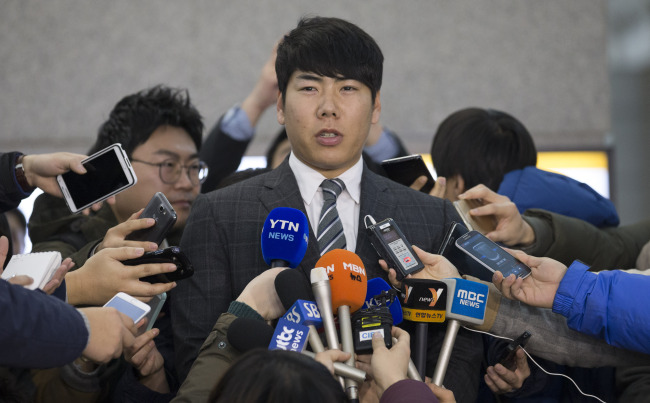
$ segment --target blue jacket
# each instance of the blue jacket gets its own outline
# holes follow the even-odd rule
[[[596,192],[590,186],[563,175],[541,170],[531,166],[523,169],[512,171],[506,174],[498,189],[497,193],[509,197],[517,206],[521,214],[529,208],[537,208],[584,220],[598,227],[618,226],[619,218],[613,203]]]
[[[86,347],[89,335],[83,316],[74,308],[58,299],[39,291],[33,291],[18,285],[13,285],[4,280],[0,280],[0,340],[0,366],[4,366],[28,368],[45,368],[61,366],[72,361],[78,357]]]
[[[589,267],[580,261],[574,261],[567,271],[558,288],[553,304],[553,311],[566,317],[569,328],[599,338],[614,346],[650,354],[650,313],[647,309],[650,305],[650,276],[628,273],[617,270],[594,273],[588,271]]]

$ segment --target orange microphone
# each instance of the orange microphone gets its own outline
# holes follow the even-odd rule
[[[342,350],[351,354],[346,364],[354,366],[354,349],[350,313],[358,310],[364,305],[367,288],[367,278],[365,268],[359,256],[352,252],[341,249],[335,249],[322,256],[316,264],[317,268],[323,268],[327,274],[331,290],[332,309],[337,310],[341,334]],[[349,400],[354,401],[358,398],[358,386],[356,382],[346,377],[345,382],[346,394]]]

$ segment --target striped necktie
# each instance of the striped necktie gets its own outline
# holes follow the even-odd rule
[[[324,201],[318,225],[318,244],[322,255],[333,249],[346,249],[346,242],[342,224],[336,206],[336,201],[341,192],[345,189],[345,185],[343,181],[338,179],[325,179],[320,186],[323,191],[323,197]]]

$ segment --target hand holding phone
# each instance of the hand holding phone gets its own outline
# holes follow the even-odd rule
[[[105,304],[104,307],[111,307],[128,316],[136,323],[140,321],[151,310],[150,306],[131,296],[123,292],[119,292]]]
[[[518,277],[525,278],[531,273],[531,269],[506,251],[498,245],[477,231],[471,231],[457,239],[455,243],[457,247],[487,269],[492,273],[500,271],[506,279],[511,273]]]
[[[412,155],[385,160],[381,164],[390,179],[406,186],[410,187],[416,179],[422,176],[427,176],[427,183],[419,191],[429,194],[435,185],[435,181],[428,168],[422,158],[419,154]]]
[[[57,176],[57,181],[66,202],[72,213],[79,212],[124,190],[136,184],[137,178],[125,153],[120,144],[116,143],[84,159],[82,163],[87,172],[83,175],[70,171]]]
[[[453,202],[453,204],[464,223],[469,230],[475,230],[485,235],[486,234],[496,229],[497,222],[496,217],[492,215],[482,216],[474,216],[470,214],[469,210],[483,206],[482,202],[477,199],[460,199]]]
[[[519,348],[523,348],[526,344],[532,333],[526,331],[516,339],[510,342],[506,347],[505,351],[499,361],[499,363],[509,370],[514,372],[517,368],[516,361],[516,353]]]
[[[467,228],[461,224],[456,222],[452,222],[450,227],[445,236],[438,252],[438,254],[443,256],[455,266],[461,275],[469,275],[490,283],[493,274],[491,271],[485,270],[484,266],[460,250],[455,244],[457,239],[469,232]]]
[[[177,270],[166,273],[159,273],[154,275],[140,278],[141,280],[151,283],[168,283],[184,279],[192,276],[194,272],[193,268],[189,260],[181,250],[176,246],[166,248],[151,252],[147,252],[140,257],[123,261],[123,265],[132,265],[149,264],[172,263],[176,265]]]
[[[155,222],[153,226],[135,231],[125,237],[125,240],[146,241],[153,242],[160,246],[167,233],[171,230],[177,219],[176,213],[172,206],[162,192],[157,192],[149,202],[141,214],[139,218],[153,218]]]

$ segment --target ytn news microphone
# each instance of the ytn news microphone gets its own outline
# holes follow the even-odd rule
[[[330,281],[332,309],[337,311],[341,337],[342,351],[350,353],[350,357],[346,363],[354,367],[354,346],[350,314],[363,306],[367,290],[367,277],[364,265],[358,255],[352,252],[341,249],[335,249],[323,255],[315,266],[325,268]],[[350,400],[358,400],[358,385],[353,381],[346,378],[345,383],[346,394]]]
[[[412,355],[414,359],[417,371],[423,380],[426,375],[426,364],[429,323],[439,323],[444,322],[445,318],[447,284],[440,281],[429,279],[421,279],[405,278],[403,281],[406,293],[402,307],[404,318],[409,321],[416,322],[416,330],[414,342],[414,350]]]
[[[272,267],[284,267],[295,268],[302,260],[304,256],[308,245],[309,229],[308,221],[304,213],[297,209],[284,207],[279,207],[272,210],[267,217],[262,230],[261,237],[261,247],[263,256],[266,263]]]
[[[432,382],[438,386],[442,386],[445,375],[455,340],[457,334],[460,326],[460,322],[469,323],[478,325],[483,324],[487,305],[488,291],[488,285],[458,278],[449,278],[441,280],[448,286],[446,316],[449,320],[447,329],[433,377]]]

